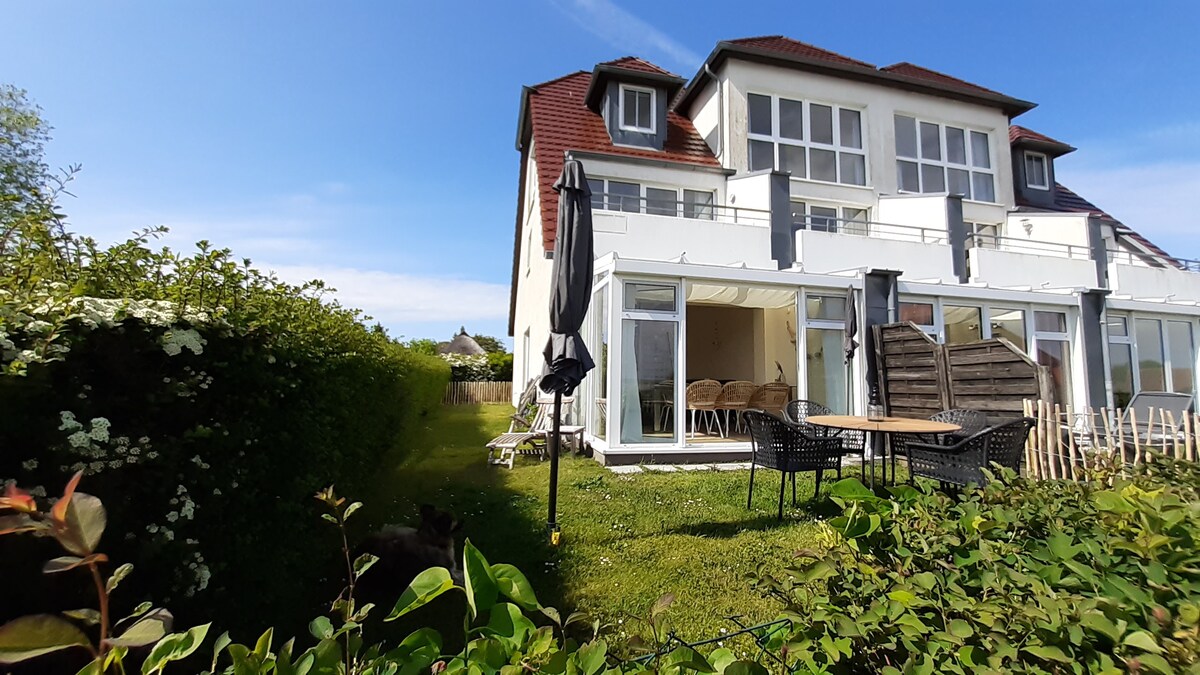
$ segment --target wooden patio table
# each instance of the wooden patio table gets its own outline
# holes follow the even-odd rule
[[[864,416],[838,415],[819,415],[807,417],[806,422],[813,425],[836,428],[869,432],[883,435],[886,439],[890,433],[943,434],[962,430],[959,425],[931,420],[894,417],[885,417],[880,420],[870,420]],[[884,444],[883,483],[887,485],[887,455],[891,455],[892,473],[892,483],[896,482],[896,460],[890,441]],[[871,484],[874,484],[874,457],[872,457]],[[865,470],[866,454],[864,447],[863,464]]]

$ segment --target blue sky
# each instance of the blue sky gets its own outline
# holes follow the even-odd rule
[[[367,309],[397,336],[446,338],[462,324],[472,332],[505,334],[518,161],[513,145],[520,87],[634,53],[690,78],[717,40],[780,33],[881,65],[906,59],[1041,104],[1018,122],[1081,148],[1058,163],[1059,179],[1179,256],[1200,258],[1194,196],[1200,193],[1200,49],[1196,48],[1200,3],[1056,2],[953,3],[909,2],[806,3],[642,2],[599,0],[518,0],[472,3],[287,1],[61,2],[49,0],[6,5],[7,32],[0,44],[0,79],[27,89],[56,128],[49,160],[85,167],[66,206],[76,230],[107,240],[148,225],[168,225],[174,232],[170,244],[186,246],[204,237],[292,280],[321,277],[340,289],[344,302]]]

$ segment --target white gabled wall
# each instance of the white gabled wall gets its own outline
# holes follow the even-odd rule
[[[863,127],[867,157],[868,187],[850,186],[798,179],[791,180],[793,199],[810,199],[873,208],[878,195],[898,194],[893,114],[899,113],[930,121],[988,132],[990,154],[998,203],[963,202],[964,219],[968,221],[999,223],[1004,221],[1006,212],[1014,206],[1010,147],[1008,140],[1008,117],[999,109],[935,96],[905,91],[890,87],[785,68],[730,59],[721,68],[719,76],[723,78],[726,103],[726,133],[728,142],[720,159],[725,167],[745,172],[748,166],[747,137],[748,122],[747,93],[769,94],[860,109],[864,112]]]
[[[541,371],[541,353],[549,333],[549,303],[552,262],[544,253],[542,238],[542,226],[538,174],[531,144],[526,167],[525,202],[522,207],[521,245],[514,312],[513,336],[514,340],[513,389],[513,403],[516,404],[529,377],[536,377]]]

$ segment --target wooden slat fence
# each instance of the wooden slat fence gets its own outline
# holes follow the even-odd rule
[[[1024,474],[1035,479],[1084,480],[1089,468],[1095,467],[1098,461],[1115,459],[1118,465],[1127,469],[1146,462],[1154,455],[1197,461],[1200,448],[1197,432],[1200,428],[1200,416],[1188,412],[1177,419],[1171,412],[1153,408],[1127,411],[1119,408],[1084,408],[1078,411],[1071,407],[1038,399],[1025,401],[1024,412],[1038,422],[1027,441]]]
[[[997,338],[956,345],[939,345],[910,321],[874,327],[880,390],[889,414],[900,417],[925,418],[941,410],[964,408],[984,411],[993,423],[1022,416],[1026,398],[1051,398],[1049,373],[1046,368],[1037,364],[1007,340]]]
[[[453,381],[448,383],[442,402],[446,405],[476,404],[483,403],[512,403],[512,381]]]

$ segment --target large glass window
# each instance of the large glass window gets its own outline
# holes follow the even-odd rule
[[[688,218],[713,220],[715,211],[715,194],[710,191],[682,189],[682,201],[679,188],[646,186],[639,183],[609,179],[596,178],[588,180],[593,210],[609,210],[667,216],[681,216]]]
[[[1113,392],[1113,402],[1116,407],[1125,407],[1136,391],[1134,370],[1133,347],[1129,330],[1129,318],[1108,313],[1106,321],[1109,346],[1109,369]]]
[[[701,219],[712,220],[714,216],[714,194],[710,191],[698,191],[686,189],[682,191],[684,195],[683,206],[683,214],[685,218]]]
[[[905,192],[926,193],[948,192],[978,201],[995,202],[994,170],[991,165],[989,137],[987,133],[921,120],[905,115],[894,115],[896,144],[898,189]]]
[[[1188,322],[1180,321],[1167,321],[1171,379],[1171,389],[1175,392],[1192,394],[1194,389],[1194,349],[1191,326]]]
[[[620,211],[637,213],[641,211],[641,186],[637,183],[609,180],[607,184],[608,202],[608,209]]]
[[[1025,314],[1023,310],[992,307],[989,310],[989,320],[992,337],[1005,339],[1022,351],[1027,351]]]
[[[664,321],[626,318],[622,320],[621,347],[622,351],[620,376],[621,404],[620,441],[629,444],[652,443],[671,443],[676,440],[674,425],[661,423],[665,411],[675,407],[675,379],[678,324],[673,321]]]
[[[864,236],[868,234],[868,211],[864,208],[844,206],[840,207],[811,205],[801,201],[791,201],[792,221],[795,228],[827,232],[840,232]]]
[[[900,315],[899,320],[911,322],[924,329],[928,332],[933,329],[935,325],[934,318],[934,306],[930,303],[908,302],[901,302],[899,307]]]
[[[805,370],[807,385],[807,398],[825,405],[838,414],[845,414],[850,411],[848,367],[844,358],[844,331],[847,306],[845,296],[808,294],[805,298]]]
[[[607,439],[608,395],[608,357],[609,353],[608,316],[608,301],[611,285],[605,285],[593,293],[592,305],[589,309],[591,321],[589,332],[589,350],[597,367],[588,377],[591,396],[592,411],[586,417],[589,432],[594,436],[603,440]]]
[[[853,185],[867,185],[866,154],[861,110],[758,94],[749,94],[747,98],[748,118],[748,167],[750,171],[776,169],[790,173],[793,177]]]
[[[946,344],[960,344],[982,340],[982,330],[981,309],[977,307],[944,305],[943,309],[946,340]]]
[[[1035,359],[1039,364],[1048,367],[1055,402],[1069,406],[1072,400],[1071,391],[1070,341],[1067,332],[1067,318],[1065,312],[1047,311],[1034,311],[1034,334],[1036,350]]]
[[[1161,322],[1155,319],[1147,319],[1137,318],[1134,322],[1138,363],[1139,383],[1139,391],[1166,391],[1164,364],[1164,354]]]

